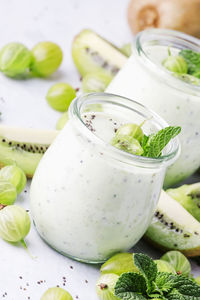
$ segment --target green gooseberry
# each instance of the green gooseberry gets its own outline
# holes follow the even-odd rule
[[[144,135],[143,130],[142,132],[141,126],[137,126],[139,125],[132,123],[128,123],[126,124],[125,124],[119,127],[116,133],[116,136],[128,136],[132,137],[136,139],[140,142],[141,142]]]
[[[166,252],[161,258],[161,260],[167,261],[169,263],[173,266],[177,274],[186,275],[184,276],[189,276],[191,272],[191,265],[189,261],[180,251],[173,250]]]
[[[56,127],[57,130],[61,130],[65,125],[69,118],[68,116],[68,112],[64,112],[61,116],[57,122]]]
[[[31,50],[33,58],[31,66],[31,71],[37,76],[46,77],[52,74],[57,70],[61,63],[63,58],[63,54],[61,48],[56,44],[55,43],[46,41],[47,42],[40,42]]]
[[[111,143],[113,146],[119,149],[130,153],[136,155],[141,155],[145,152],[144,151],[138,140],[130,136],[122,135],[117,135],[112,139]]]
[[[19,43],[9,43],[2,48],[0,52],[0,70],[6,75],[10,77],[16,77],[23,74],[27,72],[31,63],[32,57],[31,53],[23,44]]]
[[[50,106],[56,110],[63,112],[65,112],[68,108],[71,102],[76,96],[76,92],[69,84],[65,83],[56,83],[49,89],[47,93],[46,98]]]
[[[100,72],[95,72],[97,73],[90,73],[83,77],[82,84],[82,89],[84,93],[99,92],[104,92],[106,88],[111,81],[112,78],[109,76]]]
[[[195,278],[195,280],[200,286],[200,276],[199,276]]]
[[[25,188],[27,180],[24,171],[20,168],[14,165],[9,165],[11,166],[6,166],[1,169],[0,172],[0,180],[3,180],[1,179],[8,181],[13,185],[14,185],[17,191],[17,194],[20,194],[23,189]]]
[[[156,263],[158,271],[160,272],[164,272],[169,273],[176,274],[176,272],[174,268],[171,264],[166,261],[162,260],[154,260],[155,264]]]
[[[108,274],[103,274],[99,279],[96,284],[96,290],[98,297],[102,300],[120,300],[119,298],[115,296],[114,288],[119,276],[115,274],[110,273]]]
[[[0,210],[0,237],[6,241],[15,243],[19,242],[27,249],[24,239],[27,235],[29,233],[31,224],[29,215],[28,214],[25,209],[19,206],[15,205],[10,205]]]
[[[10,205],[14,204],[15,201],[17,196],[17,192],[15,187],[11,182],[4,180],[0,180],[0,204],[3,205]]]
[[[134,264],[133,258],[133,254],[131,253],[120,253],[116,254],[109,259],[101,266],[100,270],[102,274],[113,273],[119,275],[126,272],[138,272],[138,270],[136,266]]]
[[[186,74],[174,74],[174,76],[183,81],[187,83],[199,86],[200,84],[200,79],[192,75]]]
[[[188,65],[184,58],[183,57],[178,55],[177,56],[173,56],[169,55],[163,62],[163,66],[170,71],[175,73],[182,74],[186,74],[188,70]]]
[[[52,287],[54,288],[49,288],[43,295],[41,298],[41,300],[73,300],[72,296],[65,290],[59,287]]]

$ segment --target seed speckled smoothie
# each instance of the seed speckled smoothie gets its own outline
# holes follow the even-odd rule
[[[39,165],[32,182],[30,195],[31,199],[31,212],[37,229],[42,238],[55,249],[64,254],[78,260],[94,263],[104,261],[114,253],[129,249],[139,240],[146,230],[150,222],[158,200],[165,174],[166,167],[177,158],[179,146],[177,138],[173,139],[166,147],[162,156],[158,158],[150,158],[134,155],[115,148],[110,143],[118,128],[123,124],[132,123],[140,124],[145,120],[143,131],[147,134],[154,133],[168,125],[155,114],[136,102],[122,97],[108,94],[91,94],[75,99],[72,103],[69,110],[69,121],[45,154]]]
[[[180,135],[181,149],[181,154],[179,158],[167,171],[165,182],[165,187],[171,186],[179,182],[193,174],[200,167],[200,87],[184,81],[174,76],[167,70],[163,67],[162,62],[168,56],[169,48],[172,55],[176,55],[181,49],[192,49],[193,51],[200,52],[200,41],[197,39],[182,33],[170,30],[165,30],[151,29],[141,33],[137,36],[133,45],[133,51],[132,55],[128,60],[126,64],[113,80],[107,90],[108,92],[118,94],[122,96],[128,97],[139,102],[152,109],[167,121],[171,125],[178,125],[183,128]]]

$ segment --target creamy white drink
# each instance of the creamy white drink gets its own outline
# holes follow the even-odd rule
[[[165,180],[165,187],[168,187],[186,178],[196,171],[200,165],[200,86],[196,86],[185,82],[171,75],[162,65],[163,60],[168,56],[168,50],[170,49],[172,55],[176,54],[182,49],[191,49],[200,53],[200,41],[192,37],[175,31],[167,30],[154,30],[145,31],[138,35],[133,45],[133,54],[128,60],[126,64],[113,80],[106,91],[128,97],[139,102],[152,109],[167,121],[171,125],[178,125],[183,128],[179,137],[181,142],[181,154],[178,160],[167,170],[167,174]]]
[[[34,176],[31,187],[31,212],[37,229],[42,238],[55,249],[66,255],[79,260],[89,262],[102,262],[114,253],[129,249],[139,240],[146,230],[150,222],[157,203],[165,174],[166,167],[176,158],[178,151],[178,141],[176,137],[166,148],[163,156],[156,159],[133,155],[115,148],[109,143],[121,125],[132,122],[139,124],[147,119],[143,127],[144,132],[148,134],[156,132],[167,125],[162,119],[139,104],[124,98],[107,94],[90,94],[77,99],[71,103],[69,114],[69,121],[45,154]],[[93,102],[93,112],[89,111],[92,107]]]

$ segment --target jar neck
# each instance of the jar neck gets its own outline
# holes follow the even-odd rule
[[[115,159],[126,164],[154,168],[158,168],[162,166],[171,164],[176,158],[180,150],[179,147],[179,142],[177,138],[173,139],[168,145],[164,155],[158,158],[152,158],[135,155],[125,152],[114,147],[100,138],[86,126],[82,116],[92,109],[92,113],[97,113],[96,112],[104,114],[108,112],[113,115],[117,110],[124,116],[130,114],[132,120],[139,118],[141,123],[146,120],[145,124],[146,128],[151,128],[152,132],[150,133],[156,132],[168,126],[166,122],[156,114],[142,105],[130,99],[107,93],[93,93],[81,96],[75,99],[71,104],[69,110],[69,118],[73,123],[76,128],[102,151],[114,159]]]
[[[139,62],[146,71],[151,73],[159,80],[163,82],[173,88],[182,92],[194,95],[200,96],[200,86],[195,85],[191,84],[173,76],[168,70],[164,68],[160,62],[156,63],[148,52],[148,48],[152,48],[157,46],[161,46],[167,49],[171,47],[179,50],[187,49],[192,50],[196,52],[200,52],[200,40],[196,38],[180,32],[172,30],[162,29],[150,29],[141,32],[137,35],[133,44],[133,56],[137,58]]]

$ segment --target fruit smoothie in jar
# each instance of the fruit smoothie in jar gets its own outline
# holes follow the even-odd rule
[[[164,184],[166,188],[179,182],[193,174],[200,167],[200,90],[199,79],[186,75],[182,75],[173,73],[163,66],[164,60],[170,55],[174,56],[184,49],[190,49],[196,52],[200,52],[200,40],[185,34],[171,30],[151,29],[142,32],[137,35],[132,47],[132,55],[128,60],[125,65],[115,77],[107,89],[108,92],[135,99],[156,112],[171,125],[179,125],[183,128],[179,137],[181,142],[181,154],[178,160],[172,166],[168,168]]]
[[[167,126],[166,122],[158,116],[140,104],[129,99],[110,94],[96,93],[79,97],[72,102],[69,109],[69,120],[54,142],[45,154],[37,169],[32,182],[30,195],[31,201],[31,211],[36,228],[42,238],[51,246],[61,253],[78,260],[93,263],[102,262],[115,253],[129,249],[142,237],[148,226],[155,210],[163,183],[166,167],[176,159],[179,151],[178,139],[174,138],[165,148],[161,157],[157,158],[150,158],[131,154],[112,146],[111,141],[115,134],[117,129],[124,124],[131,123],[141,124],[146,119],[142,127],[145,134],[152,134]]]

